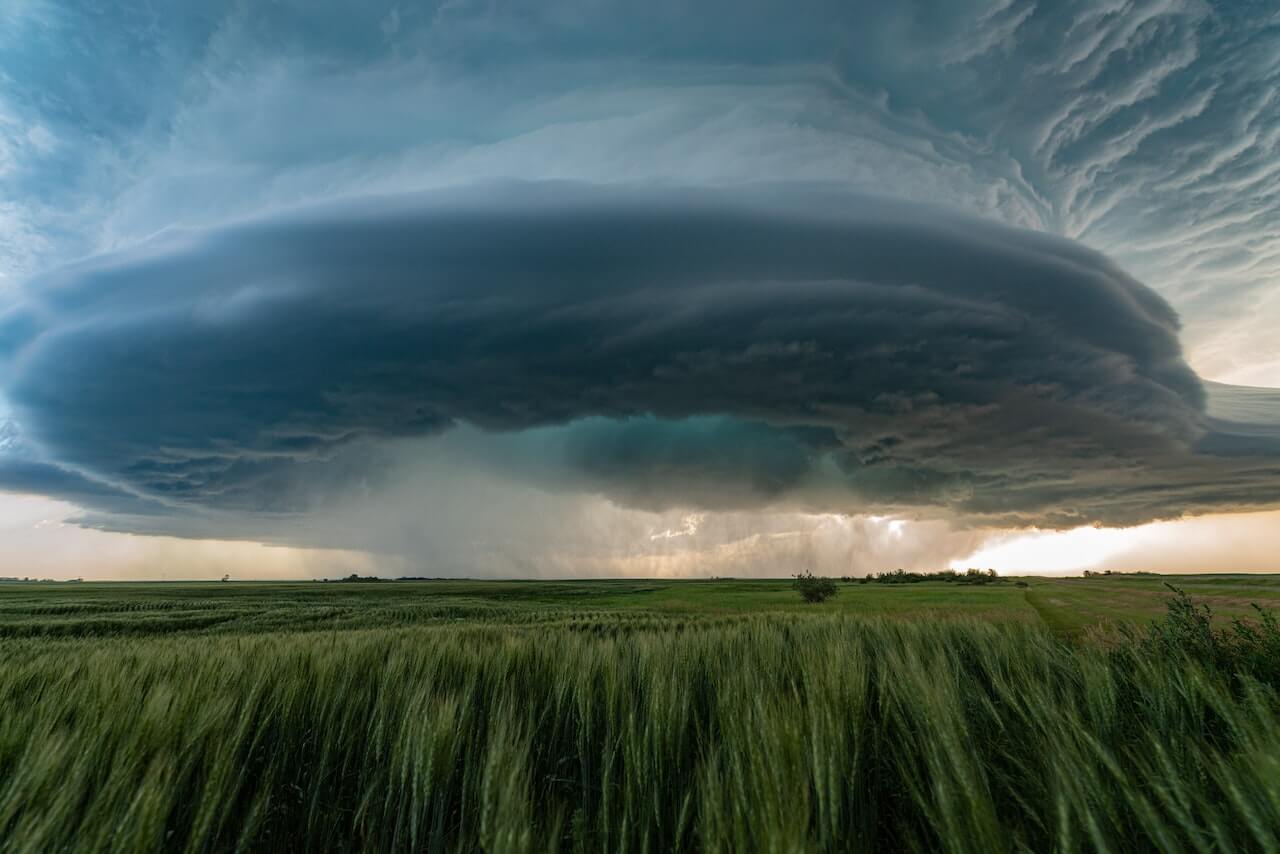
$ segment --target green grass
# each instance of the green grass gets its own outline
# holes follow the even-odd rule
[[[1029,586],[847,585],[824,606],[805,606],[783,582],[440,582],[365,584],[6,585],[0,588],[0,851],[544,851],[979,851],[1280,850],[1280,665],[1201,655],[1198,647],[1088,638],[1090,626],[1157,615],[1169,597],[1158,579],[1037,580]],[[1275,577],[1219,577],[1182,582],[1224,602],[1274,599],[1280,592]]]
[[[1036,579],[1027,591],[1027,599],[1047,626],[1064,634],[1077,635],[1091,628],[1124,621],[1148,621],[1163,615],[1170,591],[1166,585],[1170,583],[1186,591],[1199,602],[1209,605],[1221,620],[1252,615],[1251,603],[1280,609],[1280,575],[1202,575],[1157,577],[1139,576],[1118,576],[1090,579]]]
[[[479,620],[506,622],[556,622],[600,615],[618,615],[627,619],[815,613],[784,580],[723,580],[719,581],[643,581],[503,582],[449,581],[366,583],[257,583],[0,584],[0,637],[57,636],[157,635],[192,632],[223,633],[388,627]],[[1280,608],[1280,575],[1216,575],[1167,577],[1120,576],[1092,579],[1029,579],[1027,589],[1010,583],[976,586],[937,582],[898,585],[841,583],[839,596],[821,606],[822,613],[902,619],[1014,621],[1042,625],[1064,636],[1076,636],[1092,628],[1122,621],[1143,621],[1162,616],[1169,593],[1166,579],[1184,588],[1223,619],[1251,614],[1250,602]]]

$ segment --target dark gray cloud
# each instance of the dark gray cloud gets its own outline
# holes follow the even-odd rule
[[[47,462],[0,455],[0,491],[39,495],[68,502],[107,514],[144,516],[165,515],[172,511],[161,504],[143,499],[124,490]]]
[[[500,185],[313,207],[204,232],[171,232],[124,253],[97,257],[30,282],[27,298],[1,321],[8,352],[3,389],[27,438],[52,462],[178,511],[303,513],[352,488],[370,487],[397,462],[381,450],[389,440],[441,435],[462,424],[479,429],[478,458],[506,459],[511,472],[554,487],[589,489],[642,508],[786,505],[838,512],[905,506],[1014,523],[1136,522],[1158,516],[1266,504],[1274,499],[1274,466],[1262,445],[1225,456],[1227,422],[1207,417],[1203,387],[1181,358],[1176,315],[1163,300],[1102,256],[1071,242],[928,207],[783,184],[731,191],[541,185]]]

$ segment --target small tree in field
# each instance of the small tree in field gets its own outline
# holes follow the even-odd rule
[[[805,601],[811,603],[821,603],[837,594],[837,588],[835,582],[830,578],[812,575],[812,572],[807,571],[796,575],[792,587],[797,590]]]

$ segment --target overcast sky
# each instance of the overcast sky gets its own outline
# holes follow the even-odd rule
[[[1263,3],[1143,2],[562,2],[79,4],[12,0],[0,6],[0,491],[0,575],[171,577],[321,575],[349,571],[436,575],[746,575],[991,565],[1005,571],[1066,571],[1094,567],[1280,571],[1280,391],[1280,85],[1280,13]]]

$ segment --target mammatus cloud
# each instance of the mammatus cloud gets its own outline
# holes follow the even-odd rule
[[[28,298],[5,317],[5,392],[26,437],[52,463],[179,516],[184,512],[313,513],[359,484],[372,489],[399,465],[389,446],[415,437],[445,443],[456,457],[546,489],[599,494],[636,509],[782,510],[843,513],[904,511],[997,524],[1126,524],[1190,512],[1263,506],[1276,500],[1274,442],[1227,438],[1233,425],[1206,414],[1204,388],[1180,357],[1176,315],[1162,299],[1098,254],[1065,240],[934,208],[784,184],[730,191],[509,184],[306,208],[217,230],[169,234],[124,253],[94,258],[31,282]]]

